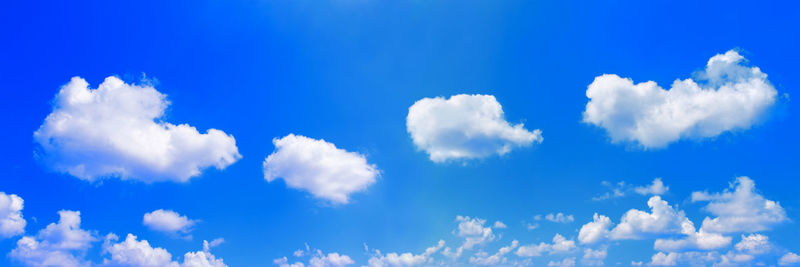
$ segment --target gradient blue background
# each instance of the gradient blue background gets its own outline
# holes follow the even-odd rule
[[[456,214],[505,221],[503,246],[514,237],[524,244],[550,240],[555,232],[574,239],[581,224],[589,221],[596,211],[616,219],[629,208],[646,208],[646,197],[636,196],[597,202],[590,199],[605,192],[601,180],[646,184],[660,176],[671,189],[664,198],[682,208],[697,225],[705,215],[700,204],[687,202],[690,192],[698,190],[722,191],[735,176],[749,175],[764,196],[781,203],[792,220],[769,232],[770,240],[792,251],[800,251],[798,180],[799,121],[794,98],[800,86],[800,6],[796,2],[612,1],[339,1],[6,1],[0,9],[0,148],[0,190],[24,197],[28,235],[56,220],[58,209],[81,210],[84,228],[121,235],[131,232],[177,255],[201,248],[201,240],[225,237],[226,243],[212,250],[230,266],[266,265],[308,243],[314,248],[351,255],[358,263],[366,262],[363,243],[382,251],[419,252],[443,238],[450,239]],[[73,76],[82,76],[94,87],[107,76],[116,75],[128,82],[139,82],[144,72],[171,101],[165,120],[174,123],[189,123],[202,131],[214,127],[234,136],[243,159],[222,171],[211,170],[185,184],[169,183],[146,184],[113,179],[90,183],[51,171],[35,159],[32,134],[51,110],[52,97]],[[736,47],[753,65],[761,67],[782,96],[767,118],[750,130],[724,134],[714,139],[678,142],[665,149],[643,151],[629,145],[610,144],[604,130],[581,123],[586,87],[597,75],[611,72],[638,82],[654,80],[664,87],[701,69],[710,57]],[[507,120],[543,130],[544,143],[503,156],[461,164],[435,164],[414,147],[405,129],[406,109],[418,99],[462,93],[493,94],[503,106]],[[274,149],[270,139],[291,133],[326,139],[345,149],[362,153],[383,172],[378,181],[365,192],[352,195],[352,204],[331,206],[278,182],[268,183],[263,178],[261,161]],[[159,208],[172,209],[200,221],[190,242],[149,231],[141,224],[142,214]],[[651,241],[631,241],[610,247],[607,264],[647,261],[653,253]],[[575,214],[573,224],[546,224],[531,232],[524,228],[533,215],[554,212]],[[16,238],[0,240],[0,254],[12,250]],[[0,265],[14,264],[6,257],[1,257]],[[99,261],[97,245],[90,256]]]

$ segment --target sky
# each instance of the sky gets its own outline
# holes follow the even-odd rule
[[[381,1],[367,0],[299,1],[15,1],[0,7],[0,123],[0,255],[0,266],[743,266],[800,266],[800,200],[797,196],[800,117],[794,100],[799,86],[800,6],[795,2],[693,1]]]

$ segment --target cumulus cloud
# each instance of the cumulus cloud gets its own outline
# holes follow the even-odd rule
[[[326,255],[319,251],[318,251],[317,255],[311,258],[309,262],[309,267],[339,267],[349,265],[355,263],[349,256],[337,253],[329,253]]]
[[[459,222],[457,229],[455,232],[457,236],[465,238],[464,244],[459,248],[459,252],[463,249],[470,249],[477,245],[479,245],[494,240],[495,236],[491,227],[485,226],[486,220],[479,218],[471,218],[468,216],[457,216],[456,221]]]
[[[136,236],[132,234],[128,234],[123,242],[114,243],[119,239],[113,234],[108,234],[103,246],[103,252],[111,256],[103,261],[103,265],[108,266],[150,267],[227,267],[223,260],[210,253],[208,243],[204,241],[205,246],[203,251],[189,252],[184,255],[182,264],[172,260],[171,254],[165,249],[158,247],[153,248],[147,240],[137,240]]]
[[[771,246],[769,242],[769,238],[767,236],[760,234],[751,234],[746,236],[742,235],[740,242],[735,245],[735,249],[738,251],[750,254],[763,254],[768,252],[771,250]]]
[[[704,209],[715,216],[715,218],[706,217],[702,224],[702,229],[709,232],[724,233],[747,232],[751,233],[766,230],[777,224],[787,220],[786,213],[779,203],[765,198],[756,192],[755,183],[750,178],[742,176],[737,178],[735,182],[730,184],[730,187],[723,192],[711,194],[704,192],[692,192],[692,202],[705,201],[709,201],[709,203]]]
[[[585,266],[602,266],[607,255],[607,248],[603,247],[604,248],[596,249],[587,248],[584,250],[584,254],[580,262]]]
[[[379,171],[374,164],[369,164],[364,155],[337,148],[334,144],[328,142],[297,135],[291,134],[273,141],[276,150],[266,158],[263,164],[265,179],[270,182],[281,177],[285,181],[288,187],[306,191],[310,193],[315,197],[327,200],[336,203],[348,203],[350,194],[364,190],[376,181]]]
[[[628,78],[622,78],[614,74],[607,74],[596,77],[588,87],[586,94],[589,99],[583,114],[583,122],[605,128],[613,142],[633,141],[646,148],[654,148],[663,147],[682,138],[708,138],[717,136],[724,132],[750,128],[767,109],[774,104],[777,92],[767,79],[767,75],[758,68],[746,66],[746,59],[737,52],[730,50],[723,54],[716,55],[709,59],[704,71],[699,72],[694,79],[675,80],[668,91],[651,81],[635,84]]]
[[[782,266],[792,266],[800,264],[800,256],[794,253],[790,252],[789,252],[785,254],[779,259],[779,265]]]
[[[171,234],[188,234],[192,230],[191,228],[196,224],[196,220],[192,220],[171,210],[158,209],[154,211],[144,214],[143,219],[143,224],[152,230],[158,231]]]
[[[543,220],[543,219],[551,222],[560,223],[570,223],[574,221],[574,217],[573,215],[565,214],[560,212],[555,214],[554,213],[550,213],[546,215],[543,216],[539,215],[534,216],[534,220]]]
[[[14,194],[7,194],[3,192],[0,192],[0,238],[8,238],[19,235],[24,233],[26,224],[26,222],[22,215],[23,204],[24,202],[22,198]]]
[[[650,213],[636,209],[632,209],[625,213],[620,222],[610,233],[610,237],[615,240],[624,239],[641,239],[648,236],[653,236],[677,233],[685,233],[687,226],[692,224],[686,217],[683,211],[676,210],[665,201],[658,196],[654,196],[649,199],[647,203],[651,210]]]
[[[433,260],[431,256],[444,247],[445,241],[441,239],[436,245],[428,248],[421,254],[414,254],[409,252],[401,253],[392,252],[384,255],[379,250],[375,250],[375,255],[368,260],[368,266],[373,267],[391,267],[412,266],[416,266],[429,263]]]
[[[151,86],[127,84],[113,76],[108,78],[95,89],[91,89],[84,79],[75,77],[61,88],[54,101],[53,110],[34,134],[34,138],[41,148],[37,153],[53,169],[89,181],[111,176],[148,182],[165,181],[187,182],[190,178],[200,175],[202,170],[211,167],[223,169],[241,158],[234,137],[216,129],[210,129],[205,133],[198,132],[196,128],[187,124],[176,125],[163,121],[165,109],[169,106],[166,96]]]
[[[661,195],[665,193],[669,190],[669,187],[664,185],[661,179],[662,178],[655,178],[650,185],[646,186],[638,186],[634,188],[634,192],[641,195]]]
[[[517,240],[513,240],[508,246],[501,247],[498,252],[492,255],[480,256],[474,256],[469,258],[469,263],[475,265],[479,265],[496,266],[499,264],[504,264],[507,262],[507,258],[503,256],[510,252],[514,249],[518,247],[519,243]]]
[[[574,257],[569,257],[571,258],[566,258],[560,261],[550,261],[548,262],[548,266],[553,267],[574,267],[576,262]]]
[[[450,160],[475,159],[487,157],[493,155],[503,155],[509,152],[514,148],[528,146],[534,143],[541,143],[543,139],[540,130],[527,131],[522,123],[513,125],[505,120],[502,108],[493,95],[475,95],[459,94],[446,99],[442,97],[424,98],[414,103],[409,109],[407,120],[407,130],[416,146],[428,153],[431,160],[438,163]]]
[[[522,257],[535,257],[540,256],[546,254],[555,254],[566,253],[571,251],[577,248],[574,241],[566,239],[565,237],[559,234],[555,234],[552,240],[552,243],[548,243],[542,242],[538,244],[533,244],[519,247],[516,252],[516,255]]]
[[[591,244],[596,243],[607,238],[610,232],[610,227],[614,226],[609,217],[601,215],[595,213],[593,216],[593,221],[588,223],[584,224],[579,231],[579,235],[578,240],[583,244]]]
[[[81,266],[89,266],[89,263],[82,256],[91,247],[91,243],[98,239],[90,232],[80,228],[80,212],[63,210],[58,212],[60,217],[59,222],[50,224],[44,229],[40,230],[36,236],[25,236],[18,241],[16,246],[9,255],[13,259],[27,266],[60,266],[64,267]]]

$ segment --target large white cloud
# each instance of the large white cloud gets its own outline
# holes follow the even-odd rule
[[[481,158],[497,154],[502,155],[510,152],[512,148],[526,146],[542,141],[541,131],[537,129],[532,131],[525,130],[523,123],[512,125],[504,119],[504,111],[493,95],[473,95],[459,94],[446,99],[442,97],[424,98],[414,103],[409,109],[406,122],[407,129],[415,145],[429,154],[430,159],[435,162],[443,162],[449,160],[470,159]]]
[[[636,84],[630,79],[611,74],[600,75],[589,85],[585,95],[590,99],[583,114],[583,121],[604,128],[614,142],[632,141],[646,148],[663,147],[682,138],[701,138],[714,137],[726,131],[750,128],[758,119],[775,101],[777,92],[767,79],[767,75],[758,68],[745,66],[746,59],[734,50],[713,56],[708,62],[704,71],[697,73],[695,79],[675,80],[668,91],[651,81]]]
[[[197,223],[196,221],[170,210],[159,209],[154,211],[144,214],[143,219],[143,224],[153,230],[173,234],[187,234],[192,230],[192,226]]]
[[[161,181],[175,181],[184,182],[195,176],[200,175],[202,170],[212,166],[222,170],[241,158],[233,137],[219,130],[210,129],[204,134],[199,133],[195,128],[187,124],[176,125],[163,121],[165,110],[169,104],[165,96],[151,86],[127,84],[112,75],[96,88],[92,90],[84,79],[75,76],[68,84],[63,86],[55,97],[53,110],[34,134],[34,138],[41,148],[40,155],[45,162],[56,170],[90,181],[111,176],[148,182]]]
[[[647,203],[652,212],[647,212],[635,209],[631,209],[623,215],[620,222],[610,233],[610,238],[615,240],[624,239],[641,239],[650,236],[656,236],[668,234],[675,234],[686,233],[687,227],[691,226],[692,232],[694,228],[692,224],[685,215],[683,211],[676,210],[665,201],[658,196],[654,196],[649,199]]]
[[[609,217],[595,213],[593,216],[593,221],[585,224],[580,228],[578,240],[583,244],[593,244],[606,239],[610,233],[610,229],[613,225]]]
[[[350,194],[355,192],[362,191],[375,182],[379,172],[376,166],[368,163],[364,155],[337,148],[334,144],[328,142],[297,135],[290,134],[282,138],[274,138],[275,151],[267,157],[263,163],[264,175],[267,181],[272,181],[281,177],[285,181],[288,187],[308,191],[314,196],[336,203],[348,203]]]
[[[28,266],[60,266],[64,267],[81,266],[89,266],[89,262],[83,259],[82,255],[91,247],[91,243],[97,240],[93,233],[80,228],[81,219],[80,212],[63,210],[58,212],[60,217],[58,223],[51,223],[44,229],[38,232],[37,237],[25,236],[18,241],[16,246],[9,255],[11,258]]]
[[[136,236],[129,233],[123,241],[117,242],[118,238],[115,234],[108,234],[103,247],[104,252],[110,255],[110,258],[104,259],[103,266],[150,267],[228,267],[221,258],[217,258],[209,252],[209,247],[204,240],[204,250],[185,253],[182,264],[172,260],[172,255],[165,249],[158,247],[153,248],[147,240],[137,240]]]
[[[745,232],[749,233],[767,230],[777,224],[788,220],[786,213],[779,203],[765,198],[756,192],[755,183],[748,177],[737,177],[735,182],[731,183],[730,187],[721,193],[710,194],[706,192],[692,192],[692,202],[703,201],[710,201],[705,210],[716,216],[715,218],[706,217],[701,227],[704,230],[709,232],[726,233]]]
[[[0,192],[0,238],[7,238],[23,234],[25,230],[26,222],[22,215],[22,211],[24,202],[22,198],[14,194],[7,194],[3,192]]]

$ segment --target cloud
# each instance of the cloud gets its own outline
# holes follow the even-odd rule
[[[265,179],[270,182],[281,177],[289,187],[310,192],[313,196],[336,203],[348,203],[350,194],[364,190],[376,181],[379,171],[374,164],[369,164],[364,155],[337,148],[334,144],[321,140],[313,139],[303,136],[290,134],[282,138],[272,139],[276,150],[266,158],[263,164]]]
[[[800,264],[800,256],[794,253],[790,252],[788,252],[780,258],[778,264],[781,266],[790,266]]]
[[[654,196],[649,199],[647,203],[651,210],[650,213],[643,211],[632,209],[625,213],[620,222],[610,233],[610,238],[615,240],[626,239],[641,239],[650,236],[655,236],[667,234],[674,234],[685,233],[687,226],[691,226],[692,230],[694,229],[691,222],[687,219],[683,211],[676,210],[665,201],[658,196]]]
[[[469,258],[469,263],[474,265],[478,265],[495,266],[502,263],[506,263],[507,259],[503,256],[509,253],[514,249],[518,247],[519,243],[517,240],[513,240],[510,245],[506,246],[500,248],[497,253],[489,256],[478,257],[474,256]]]
[[[735,249],[738,251],[750,254],[763,254],[769,252],[771,248],[768,237],[764,235],[760,234],[751,234],[746,236],[742,235],[741,241],[735,245]]]
[[[767,109],[774,104],[777,92],[767,79],[767,75],[757,67],[747,67],[745,58],[735,51],[731,50],[723,54],[714,55],[708,62],[704,70],[695,75],[695,79],[675,80],[668,91],[651,81],[635,84],[628,78],[622,78],[614,74],[606,74],[595,78],[586,91],[586,96],[590,99],[583,114],[583,122],[605,128],[613,142],[633,141],[645,148],[659,148],[683,138],[708,138],[717,136],[724,132],[750,128]]]
[[[227,267],[222,258],[218,258],[209,252],[208,246],[204,246],[204,251],[189,252],[184,255],[182,264],[172,260],[172,255],[165,249],[158,247],[153,248],[147,240],[137,240],[136,236],[132,234],[128,234],[125,240],[117,243],[118,237],[113,234],[107,234],[103,247],[103,251],[111,256],[110,259],[104,259],[103,266],[155,267]],[[203,244],[209,244],[205,240]]]
[[[584,251],[584,255],[581,260],[581,263],[585,266],[601,266],[604,264],[603,262],[607,256],[607,248],[603,247],[604,248],[596,249],[586,248]]]
[[[337,267],[349,265],[355,263],[349,256],[341,254],[335,253],[329,253],[325,256],[319,249],[316,256],[312,257],[309,263],[309,267]]]
[[[543,139],[540,130],[527,131],[522,124],[512,125],[504,119],[504,114],[502,107],[492,95],[473,95],[459,94],[446,99],[442,97],[424,98],[414,103],[409,109],[407,120],[407,130],[416,146],[427,153],[432,161],[439,163],[451,160],[455,160],[484,158],[493,155],[503,155],[509,152],[514,148],[528,146],[534,143],[541,143]]]
[[[706,231],[719,233],[752,232],[764,231],[779,223],[788,220],[785,211],[778,202],[766,199],[755,191],[755,183],[750,178],[743,176],[737,178],[724,192],[711,194],[704,192],[692,192],[692,202],[705,201],[709,201],[709,203],[704,209],[715,216],[715,218],[706,217],[703,222],[701,228]]]
[[[111,176],[147,182],[165,181],[186,182],[191,178],[200,175],[202,170],[213,166],[220,170],[225,168],[241,158],[233,137],[219,130],[209,129],[204,135],[188,124],[175,125],[164,121],[164,111],[170,104],[164,95],[151,86],[127,84],[114,76],[106,78],[96,89],[90,89],[84,79],[75,77],[60,89],[54,100],[53,110],[34,134],[34,138],[41,148],[37,153],[47,165],[58,171],[89,181]]]
[[[373,267],[389,267],[412,266],[416,266],[432,262],[432,255],[443,248],[445,241],[441,239],[436,245],[428,248],[421,254],[414,254],[409,252],[403,253],[399,253],[393,252],[383,255],[379,250],[375,250],[375,255],[368,260],[368,266]]]
[[[566,253],[571,251],[577,248],[573,240],[568,240],[560,234],[555,234],[552,240],[552,243],[546,243],[542,242],[538,244],[533,244],[519,247],[516,252],[516,255],[522,257],[536,257],[540,256],[544,254],[555,254]]]
[[[560,261],[550,261],[548,262],[548,266],[553,267],[571,267],[575,266],[575,258],[573,257],[569,257],[571,258],[566,258]]]
[[[22,211],[24,202],[22,198],[14,194],[7,194],[3,192],[0,192],[0,238],[8,238],[22,234],[25,232],[26,222],[22,215]]]
[[[82,255],[91,247],[91,243],[98,240],[91,232],[80,229],[80,212],[63,210],[58,212],[60,217],[58,223],[51,223],[46,228],[39,231],[36,237],[29,236],[25,236],[18,241],[16,247],[10,252],[9,256],[13,259],[27,266],[60,266],[64,267],[81,266],[89,266],[89,262],[83,259]]]
[[[191,220],[171,210],[158,209],[154,211],[144,214],[143,219],[143,224],[152,230],[158,231],[171,234],[187,234],[192,231],[192,226],[196,224],[196,220]]]
[[[502,229],[507,228],[507,224],[506,226],[502,221],[495,221],[494,225],[492,226],[497,229]]]
[[[661,179],[662,178],[655,178],[650,185],[646,186],[638,186],[634,188],[634,192],[641,195],[661,195],[665,193],[669,190],[669,187],[664,185]]]
[[[607,238],[610,232],[609,228],[614,226],[609,217],[601,215],[594,213],[593,217],[593,221],[583,225],[579,231],[579,235],[578,240],[583,244],[591,244],[596,243]]]
[[[556,214],[552,213],[547,214],[543,217],[539,215],[537,215],[533,218],[536,220],[540,220],[543,218],[548,221],[558,223],[570,223],[574,221],[574,217],[575,216],[571,215],[564,214],[560,212]]]

